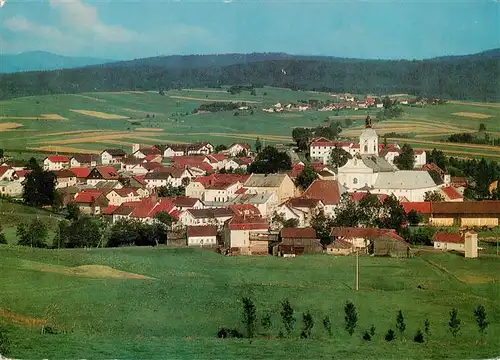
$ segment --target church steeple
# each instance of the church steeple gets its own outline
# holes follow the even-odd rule
[[[378,156],[378,136],[374,128],[372,128],[372,124],[370,116],[367,116],[365,120],[365,129],[361,132],[360,137],[359,146],[360,144],[360,155],[373,155]]]
[[[372,123],[371,119],[369,115],[368,114],[365,120],[365,128],[370,128],[372,127]]]

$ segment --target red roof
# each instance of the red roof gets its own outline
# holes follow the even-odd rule
[[[187,236],[190,237],[213,236],[217,236],[217,227],[215,226],[189,226],[187,229]]]
[[[173,198],[171,200],[176,207],[179,207],[186,208],[192,207],[200,200],[196,198],[192,198],[185,196],[181,196]]]
[[[103,214],[106,215],[112,215],[115,210],[119,208],[119,206],[111,205],[110,205],[105,209],[103,210]]]
[[[464,243],[464,240],[461,235],[457,233],[443,232],[436,232],[433,237],[433,241],[435,242],[456,243]]]
[[[391,229],[384,229],[369,227],[365,228],[353,227],[336,227],[331,230],[330,234],[332,237],[351,238],[371,238],[386,234],[386,233],[395,232],[395,230]]]
[[[261,217],[244,217],[236,216],[229,220],[227,224],[230,230],[268,230],[269,225],[265,219]]]
[[[17,170],[19,171],[15,171],[15,173],[19,178],[23,178],[24,177],[30,173],[31,173],[32,170]]]
[[[301,164],[295,164],[297,165],[293,166],[292,170],[288,172],[288,175],[293,178],[297,177],[303,171],[305,167],[305,165]]]
[[[452,200],[463,199],[463,195],[458,192],[454,187],[450,186],[446,186],[446,187],[441,188],[441,190],[446,196],[449,200]]]
[[[110,166],[102,166],[94,168],[101,174],[101,175],[103,179],[108,180],[115,180],[119,179],[119,176],[116,169],[114,167]]]
[[[203,176],[197,177],[193,180],[190,182],[197,182],[204,186],[205,187],[207,186],[214,181],[215,177],[215,175],[210,175],[206,176]]]
[[[55,156],[48,156],[47,159],[52,162],[55,163],[66,163],[70,162],[69,158],[65,156],[57,155],[53,155]]]
[[[355,192],[350,194],[351,198],[354,202],[358,203],[370,193],[367,192]],[[370,195],[375,195],[380,202],[382,203],[388,196],[387,194],[372,194]]]
[[[233,212],[235,216],[260,216],[261,214],[259,210],[253,205],[249,204],[234,204],[236,205],[231,205],[230,208]]]
[[[429,202],[400,202],[400,203],[404,209],[405,212],[408,213],[412,210],[414,210],[418,213],[430,215],[431,213],[431,203]]]
[[[70,169],[75,175],[78,178],[87,178],[90,173],[91,169],[90,168],[82,167],[75,167]]]
[[[315,229],[309,227],[307,228],[283,228],[281,231],[281,237],[284,238],[299,238],[316,239],[316,233]]]
[[[325,205],[335,205],[340,203],[340,195],[338,182],[335,180],[322,180],[316,179],[305,191],[302,196],[305,197],[321,200]]]
[[[180,215],[184,212],[180,210],[174,210],[169,213],[172,218],[176,221],[179,221],[180,217]]]
[[[440,174],[441,178],[445,173],[446,172],[434,163],[431,163],[423,165],[422,170],[431,171],[436,171]]]
[[[242,194],[246,193],[247,189],[242,187],[242,188],[239,189],[235,191],[235,194]]]
[[[233,145],[232,143],[228,149],[230,149],[235,146],[238,145],[245,149],[249,150],[250,149],[250,145],[247,143],[233,143]]]
[[[10,169],[12,168],[9,166],[0,166],[0,176],[2,176]]]
[[[145,175],[137,175],[133,178],[142,185],[146,185],[146,183],[144,179],[145,177]]]
[[[96,199],[103,194],[104,190],[96,189],[84,189],[86,190],[82,190],[80,193],[79,192],[75,198],[75,202],[80,203],[92,203]]]
[[[419,155],[424,153],[426,151],[421,149],[416,149],[415,148],[414,153]]]
[[[293,198],[289,199],[286,203],[294,207],[299,208],[314,208],[318,206],[321,200],[311,198],[303,197],[296,197],[298,198]]]

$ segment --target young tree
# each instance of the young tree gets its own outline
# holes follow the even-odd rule
[[[216,153],[220,152],[224,150],[227,150],[227,146],[223,144],[220,144],[216,146],[214,150],[215,150]]]
[[[410,145],[406,144],[404,144],[401,150],[401,151],[400,155],[395,157],[394,160],[394,164],[401,170],[411,170],[414,168],[415,160],[415,156],[414,151]]]
[[[424,330],[425,334],[429,336],[430,334],[430,323],[429,319],[426,319],[424,322]]]
[[[365,331],[363,335],[362,339],[366,341],[371,341],[371,339],[372,337],[368,331]]]
[[[330,319],[328,315],[324,315],[326,316],[323,319],[323,326],[327,332],[330,337],[332,336],[332,325]]]
[[[479,132],[483,132],[486,131],[486,125],[484,123],[480,123],[479,126]]]
[[[437,190],[433,190],[435,191],[427,191],[424,195],[424,201],[433,202],[441,202],[445,200],[444,196]]]
[[[294,328],[295,323],[296,319],[293,317],[294,311],[288,299],[285,299],[281,304],[282,309],[280,313],[282,320],[283,324],[288,335],[290,335]]]
[[[266,332],[269,332],[271,328],[272,322],[272,317],[270,312],[265,313],[261,319],[261,324],[263,328]]]
[[[454,307],[450,312],[450,319],[448,323],[450,331],[455,338],[460,331],[460,327],[461,321],[458,317],[458,310]]]
[[[10,354],[10,341],[8,338],[7,330],[5,328],[1,327],[0,328],[0,355],[1,355],[5,356]]]
[[[255,142],[255,151],[259,154],[262,149],[262,143],[259,137],[258,136]]]
[[[80,217],[81,213],[80,209],[77,205],[73,203],[69,203],[66,207],[66,213],[67,211],[66,219],[72,221],[72,220],[76,220]]]
[[[389,329],[385,336],[385,340],[388,342],[390,342],[394,340],[395,338],[395,334],[393,330],[391,329]]]
[[[0,223],[0,244],[7,244],[7,241],[4,234],[3,233],[2,225]]]
[[[419,329],[414,337],[414,341],[418,343],[423,343],[424,341],[424,335],[420,329]]]
[[[318,175],[311,165],[307,164],[304,168],[300,174],[299,174],[295,180],[295,182],[296,186],[297,186],[303,190],[307,189],[318,177]]]
[[[344,327],[347,332],[352,336],[357,325],[357,313],[355,305],[352,302],[348,301],[345,306],[344,308],[345,316],[345,325]]]
[[[301,332],[301,338],[306,339],[310,337],[312,329],[314,325],[314,321],[312,316],[309,311],[305,313],[303,313],[303,328]]]
[[[400,310],[399,309],[398,314],[396,320],[396,327],[400,333],[401,334],[401,338],[404,339],[404,334],[406,327],[406,325],[404,321],[404,317],[402,311]]]
[[[328,162],[328,164],[336,169],[345,165],[349,159],[352,159],[352,155],[343,149],[336,146],[331,150]]]
[[[376,329],[374,325],[372,324],[370,328],[370,335],[373,337],[375,334]]]
[[[246,297],[242,298],[243,308],[243,317],[242,321],[246,329],[248,339],[249,338],[253,338],[256,328],[256,308],[253,302],[250,298]]]
[[[484,306],[480,305],[479,304],[473,312],[476,319],[477,324],[479,332],[482,338],[486,330],[489,323],[486,319],[486,312]]]

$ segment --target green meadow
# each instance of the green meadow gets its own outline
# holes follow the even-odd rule
[[[292,258],[262,257],[225,257],[207,250],[191,249],[141,248],[57,250],[43,250],[5,245],[0,247],[0,289],[0,324],[7,328],[11,344],[11,356],[16,358],[87,359],[117,358],[138,359],[254,359],[269,358],[312,359],[331,358],[354,359],[429,359],[490,358],[499,355],[500,307],[498,257],[484,254],[478,259],[465,259],[457,254],[427,253],[407,259],[360,257],[360,291],[354,291],[355,258],[321,255]],[[222,326],[243,330],[240,299],[247,295],[256,303],[258,322],[266,311],[272,314],[272,329],[266,334],[259,324],[256,339],[217,339],[216,332]],[[279,302],[288,298],[295,311],[296,325],[291,337],[278,338],[282,327]],[[351,338],[343,328],[343,307],[346,301],[352,301],[358,310],[358,326]],[[485,307],[490,325],[484,339],[480,339],[472,312],[479,303]],[[315,319],[311,339],[299,339],[303,313],[309,310]],[[460,332],[455,339],[448,329],[449,311],[455,307],[462,322]],[[429,319],[431,333],[423,344],[414,343],[413,337],[418,329],[423,329],[425,319]],[[113,270],[104,266],[145,276],[150,279],[112,278]],[[406,330],[403,339],[395,328],[397,310],[402,310],[405,317]],[[322,325],[324,315],[331,317],[333,336],[328,336]],[[377,330],[370,342],[361,339],[362,335],[372,324]],[[389,327],[396,331],[396,340],[388,344],[383,338]],[[43,323],[57,330],[58,334],[40,334]]]
[[[309,111],[302,112],[266,113],[262,110],[279,102],[283,104],[313,99],[328,100],[333,98],[325,93],[296,91],[264,87],[256,90],[256,96],[244,91],[234,96],[223,89],[186,89],[167,91],[163,97],[156,92],[129,92],[70,94],[26,97],[0,102],[0,125],[13,122],[18,128],[0,132],[0,146],[16,157],[32,153],[97,152],[107,147],[121,147],[128,150],[133,143],[150,144],[172,142],[191,142],[203,140],[218,144],[229,144],[233,142],[254,142],[258,136],[267,144],[286,144],[292,142],[291,133],[294,127],[312,127],[325,124],[330,120],[339,120],[343,125],[346,119],[354,120],[352,126],[344,131],[345,137],[355,139],[364,123],[363,118],[368,114],[375,118],[377,110],[367,110],[331,112]],[[381,135],[385,132],[392,132],[409,137],[393,140],[400,142],[408,142],[417,147],[427,149],[437,148],[445,150],[447,154],[465,157],[498,159],[498,147],[486,145],[477,148],[441,142],[453,132],[477,132],[480,123],[484,123],[491,138],[500,138],[500,104],[459,102],[438,106],[413,107],[403,106],[405,112],[402,117],[373,124]],[[226,111],[211,113],[193,114],[193,110],[201,104],[216,101],[246,102],[254,111]],[[49,119],[54,114],[58,115],[65,120]],[[122,118],[108,120],[109,116]]]

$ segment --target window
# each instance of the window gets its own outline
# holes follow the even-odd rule
[[[365,153],[368,152],[368,147],[366,144],[364,147],[364,151]]]
[[[358,184],[358,179],[357,178],[353,178],[353,184]]]

